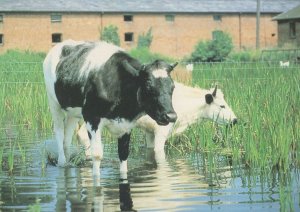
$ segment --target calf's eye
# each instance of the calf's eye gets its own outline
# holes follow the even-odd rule
[[[225,107],[225,105],[221,105],[220,107],[224,109]]]

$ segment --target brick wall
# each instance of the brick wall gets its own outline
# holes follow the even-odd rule
[[[51,23],[50,17],[50,13],[37,13],[31,14],[25,13],[9,14],[3,14],[3,23],[0,23],[0,34],[3,34],[4,45],[0,45],[0,53],[8,49],[17,49],[47,52],[53,45],[51,36],[53,32],[62,34],[62,39],[87,40],[99,40],[101,30],[106,26],[110,24],[118,26],[121,45],[124,49],[129,49],[136,46],[139,34],[146,33],[152,26],[153,41],[151,47],[152,51],[178,58],[185,56],[190,54],[197,42],[201,40],[208,40],[212,38],[212,32],[215,30],[221,30],[227,32],[232,36],[234,45],[237,50],[245,48],[255,48],[256,36],[255,28],[256,24],[255,14],[223,14],[220,21],[214,19],[212,14],[174,14],[174,21],[167,21],[164,14],[133,14],[133,22],[124,22],[123,14],[77,13],[70,13],[62,14],[62,22]],[[261,48],[277,46],[277,22],[271,21],[272,15],[262,14],[261,19],[260,44]],[[124,42],[124,34],[131,31],[134,35],[133,42]]]

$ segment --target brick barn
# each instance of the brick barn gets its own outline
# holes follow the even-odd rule
[[[273,18],[273,20],[277,21],[278,23],[278,46],[281,47],[286,47],[291,48],[300,47],[300,1],[298,6]]]
[[[189,55],[198,41],[212,39],[216,31],[223,31],[228,33],[232,36],[234,45],[236,50],[254,48],[256,44],[256,0],[150,0],[53,0],[49,1],[41,0],[0,0],[0,53],[10,49],[16,49],[46,52],[56,43],[66,39],[85,40],[99,40],[101,32],[105,26],[112,25],[117,26],[122,48],[130,49],[136,46],[139,35],[145,33],[152,27],[153,42],[150,47],[152,51],[178,58]],[[298,5],[300,0],[261,0],[260,37],[260,48],[276,47],[278,38],[277,31],[277,22],[271,21],[273,17]]]

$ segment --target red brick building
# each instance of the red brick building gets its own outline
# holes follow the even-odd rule
[[[10,49],[16,49],[47,52],[55,43],[68,39],[81,40],[99,40],[101,32],[105,26],[112,25],[117,26],[122,48],[129,49],[136,46],[138,35],[145,33],[152,27],[153,42],[150,47],[152,51],[179,58],[190,54],[198,41],[212,39],[213,33],[220,30],[228,33],[232,36],[234,45],[237,50],[246,48],[255,48],[256,42],[256,0],[150,0],[53,0],[49,1],[41,0],[0,0],[0,53]],[[260,48],[277,47],[277,22],[271,21],[273,17],[298,5],[300,0],[261,0],[260,37]]]

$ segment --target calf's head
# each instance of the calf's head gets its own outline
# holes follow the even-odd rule
[[[174,87],[174,83],[170,76],[170,73],[178,63],[169,64],[161,60],[157,60],[152,63],[145,65],[140,73],[140,80],[141,84],[138,96],[140,104],[145,108],[146,113],[160,125],[166,125],[171,122],[175,122],[177,118],[177,115],[173,108],[172,102],[172,98]]]
[[[225,101],[223,93],[219,90],[218,91],[217,86],[216,86],[213,91],[210,92],[205,95],[205,101],[206,103],[204,107],[203,114],[204,118],[210,119],[220,124],[230,124],[232,125],[237,123],[237,118],[232,110]]]

